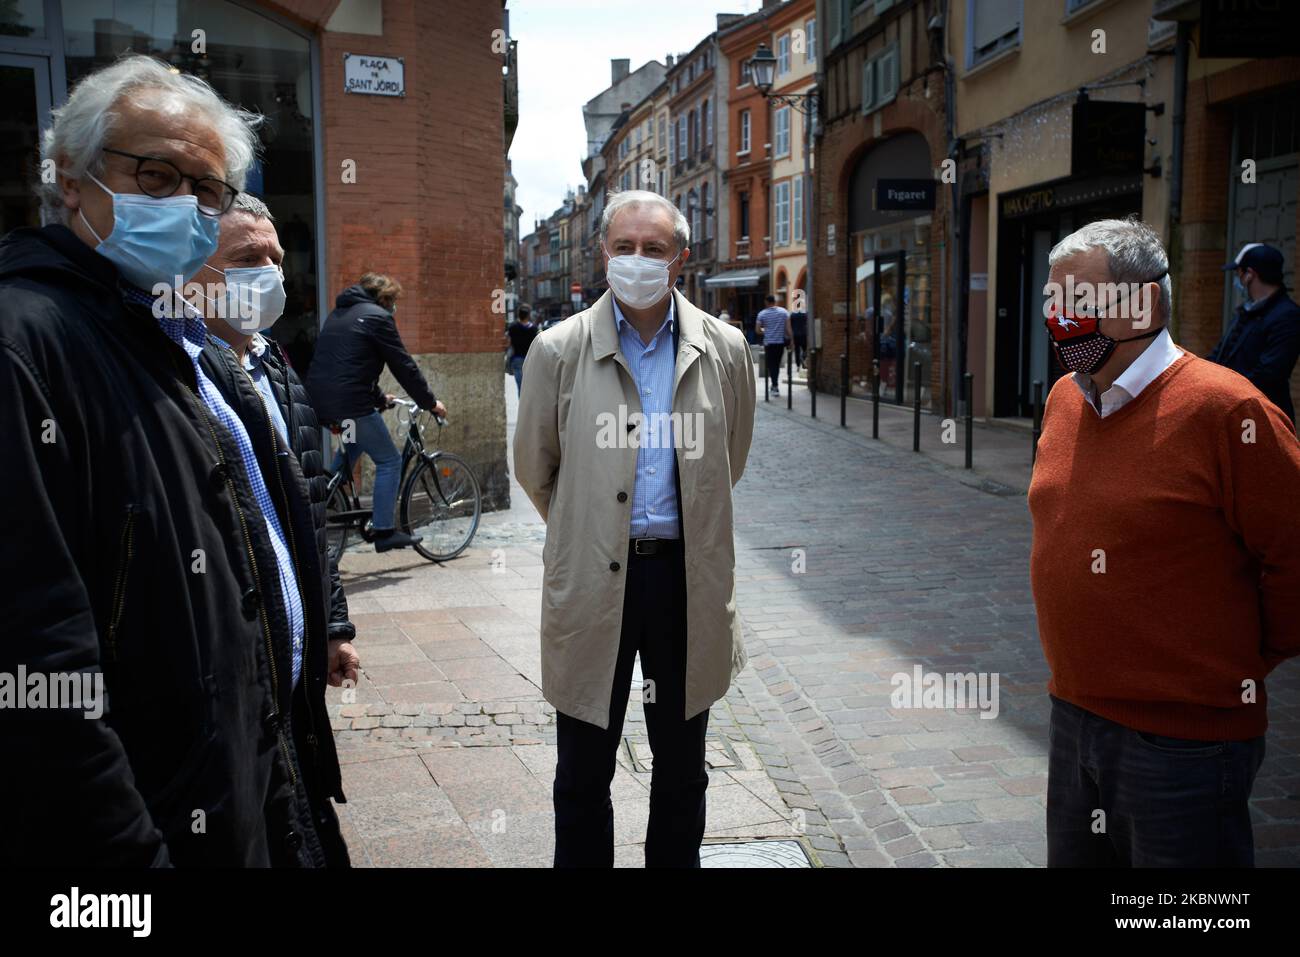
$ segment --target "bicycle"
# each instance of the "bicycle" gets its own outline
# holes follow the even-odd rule
[[[443,562],[458,557],[474,539],[481,514],[481,494],[478,480],[469,465],[457,455],[436,449],[430,451],[425,447],[422,411],[416,403],[402,397],[393,404],[399,409],[399,422],[407,430],[402,455],[398,517],[400,528],[418,539],[414,549],[428,561]],[[352,479],[353,454],[343,442],[344,464],[329,479],[326,492],[327,540],[330,558],[336,562],[341,558],[353,528],[366,542],[374,542],[372,510],[362,507]],[[435,415],[440,433],[447,420]],[[332,433],[341,434],[339,427],[331,426]],[[402,422],[402,408],[407,412],[406,422]]]

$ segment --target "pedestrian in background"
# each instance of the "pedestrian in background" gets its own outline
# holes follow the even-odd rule
[[[379,410],[391,407],[396,397],[379,389],[378,378],[386,365],[417,406],[445,417],[447,409],[436,399],[419,367],[404,346],[393,317],[403,288],[393,277],[367,272],[360,281],[342,292],[320,332],[307,384],[321,422],[341,428],[345,437],[350,423],[354,442],[343,442],[332,468],[351,467],[358,452],[369,455],[375,466],[372,514],[376,552],[412,546],[418,539],[395,528],[395,513],[401,473],[401,455]]]
[[[529,397],[521,400],[513,448],[518,480],[547,523],[541,621],[542,693],[556,707],[558,758],[554,788],[557,866],[613,866],[614,822],[610,793],[635,660],[640,654],[646,722],[654,761],[645,848],[646,866],[699,867],[706,803],[705,739],[710,706],[724,695],[746,660],[736,609],[731,488],[741,477],[750,447],[755,401],[753,362],[742,334],[691,305],[673,286],[689,254],[689,225],[674,204],[649,191],[626,191],[612,196],[601,217],[600,232],[610,290],[591,307],[537,337],[526,362]],[[631,433],[622,429],[630,409],[649,417]]]
[[[517,385],[517,394],[521,393],[524,361],[528,351],[539,330],[531,320],[531,308],[526,304],[521,304],[518,308],[518,318],[507,330],[511,353],[511,370]]]
[[[800,310],[791,313],[790,317],[794,355],[794,363],[801,371],[805,366],[805,362],[807,347],[807,331],[808,317],[805,311]]]
[[[776,296],[769,294],[766,298],[766,307],[758,313],[756,320],[756,328],[763,341],[766,360],[766,374],[772,385],[773,395],[780,395],[779,384],[780,366],[786,346],[791,343],[792,335],[790,315],[786,309],[776,305]]]
[[[1236,308],[1234,321],[1221,341],[1206,358],[1233,370],[1248,379],[1295,423],[1295,411],[1291,395],[1290,379],[1300,354],[1300,308],[1287,294],[1283,281],[1283,256],[1280,250],[1262,243],[1251,243],[1244,246],[1235,259],[1222,268],[1234,271],[1233,284],[1246,301]]]
[[[1077,301],[1055,305],[1046,323],[1057,357],[1074,375],[1061,377],[1048,396],[1028,500],[1033,522],[1031,580],[1042,646],[1051,672],[1047,828],[1049,866],[1251,866],[1255,859],[1248,799],[1263,756],[1267,721],[1265,679],[1279,663],[1300,653],[1300,447],[1284,413],[1243,378],[1177,348],[1170,335],[1171,295],[1167,256],[1154,229],[1136,220],[1102,220],[1065,237],[1050,253],[1050,282],[1073,290]],[[1093,308],[1094,292],[1109,299]]]

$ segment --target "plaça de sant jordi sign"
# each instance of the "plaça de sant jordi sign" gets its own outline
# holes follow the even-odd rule
[[[345,93],[402,97],[406,95],[404,77],[404,59],[400,57],[386,57],[344,53]]]

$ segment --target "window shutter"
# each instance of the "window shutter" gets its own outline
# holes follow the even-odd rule
[[[893,98],[897,93],[899,81],[898,72],[898,55],[897,46],[893,45],[879,57],[879,96],[881,101],[885,102]]]
[[[869,112],[874,108],[876,101],[875,82],[876,60],[865,60],[862,66],[862,110],[864,114]]]

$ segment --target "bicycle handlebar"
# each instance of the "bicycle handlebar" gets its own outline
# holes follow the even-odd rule
[[[421,407],[415,402],[408,397],[399,395],[394,397],[394,402],[389,408],[395,408],[398,406],[405,406],[410,416],[413,417],[421,411]],[[433,417],[440,427],[446,426],[448,422],[446,417],[434,414]]]

